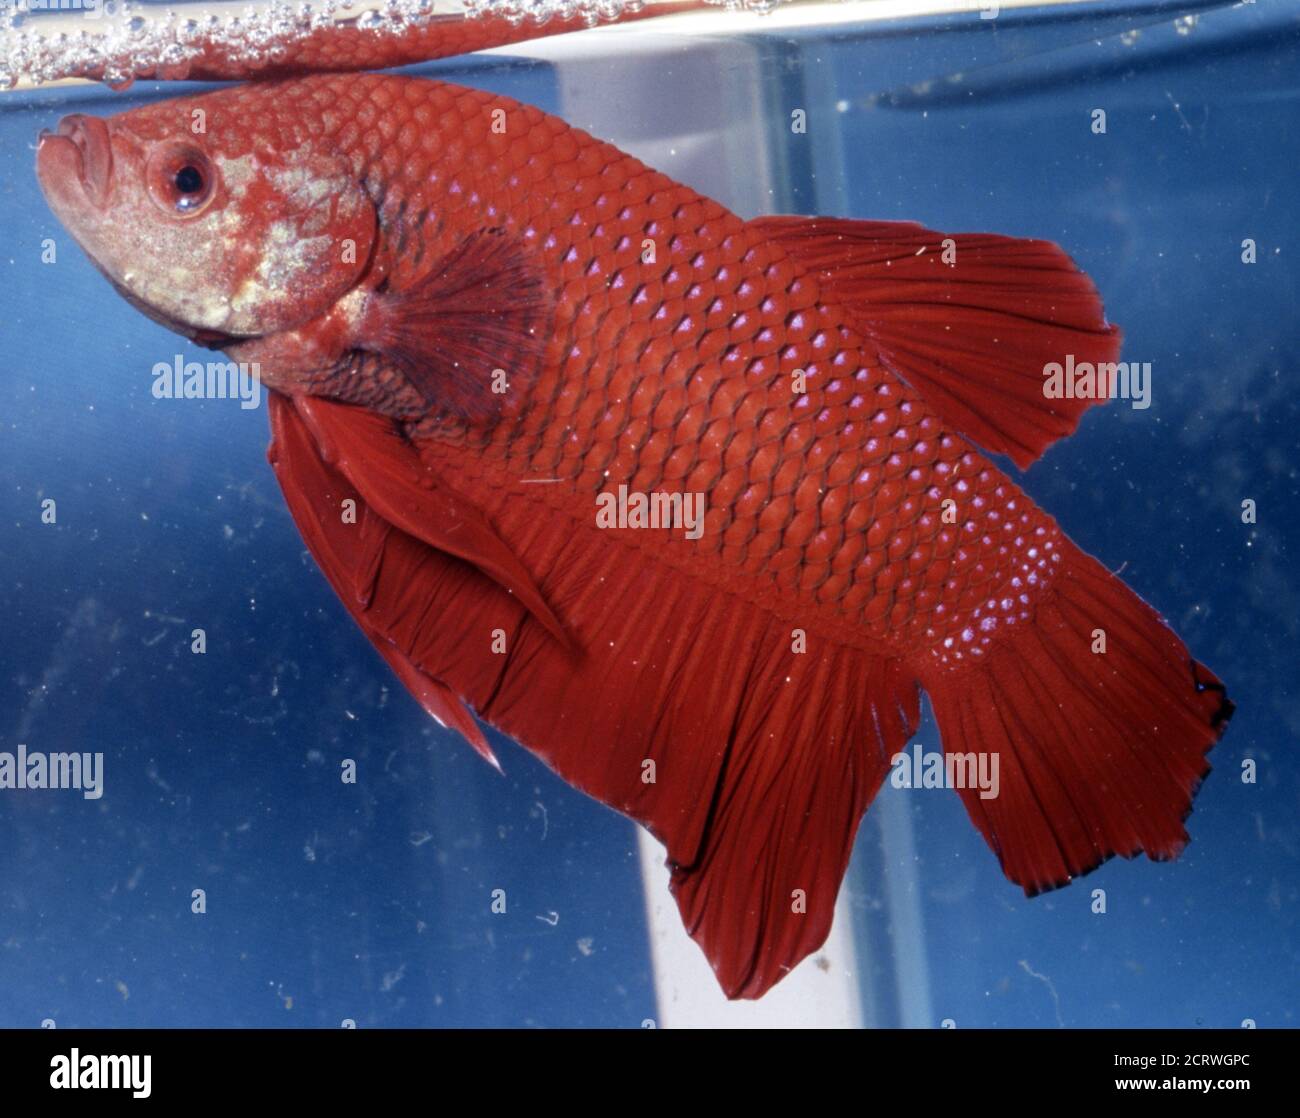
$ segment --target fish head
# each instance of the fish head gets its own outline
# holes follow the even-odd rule
[[[376,208],[346,159],[306,133],[289,128],[269,114],[265,120],[243,118],[234,128],[232,112],[198,112],[206,98],[182,98],[140,108],[107,119],[78,113],[63,118],[55,131],[40,134],[36,172],[51,210],[121,294],[151,318],[200,343],[215,347],[290,330],[324,313],[357,284],[368,268],[376,235]]]

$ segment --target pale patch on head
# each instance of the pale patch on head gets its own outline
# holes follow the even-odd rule
[[[359,282],[368,265],[376,231],[374,208],[345,156],[312,139],[296,148],[277,150],[271,137],[249,149],[243,140],[237,154],[222,155],[219,137],[194,138],[179,128],[175,137],[160,137],[155,126],[132,131],[132,113],[112,121],[112,180],[107,197],[93,201],[75,188],[50,190],[57,213],[102,270],[160,320],[183,333],[200,329],[240,337],[262,336],[291,329],[324,314]],[[150,178],[151,156],[178,143],[197,149],[194,158],[210,164],[214,186],[203,208],[191,215],[159,205],[157,180]]]
[[[251,153],[237,158],[226,158],[221,161],[222,175],[227,188],[235,196],[242,195],[256,176],[257,168],[254,155]]]
[[[295,278],[321,270],[321,265],[336,248],[333,238],[328,236],[302,237],[293,221],[273,222],[265,233],[256,271],[242,282],[230,302],[232,316],[241,317],[285,300],[291,296],[290,284]]]
[[[299,149],[299,154],[305,157],[302,162],[286,166],[266,168],[267,180],[286,197],[305,209],[316,206],[335,190],[342,175],[324,176],[318,174],[311,158],[314,154],[313,145],[307,144]]]
[[[249,333],[251,323],[289,319],[306,292],[311,295],[336,283],[340,271],[354,276],[366,263],[354,251],[346,261],[341,246],[350,233],[354,246],[358,240],[352,228],[362,219],[367,243],[373,227],[373,216],[365,213],[369,203],[343,162],[322,152],[310,141],[295,150],[292,160],[256,159],[256,177],[274,193],[277,217],[258,212],[261,221],[248,220],[243,195],[248,188],[243,182],[235,189],[233,210],[245,216],[239,233],[246,238],[261,226],[261,239],[254,269],[243,276],[230,298],[229,328]],[[256,196],[265,199],[265,189]]]
[[[370,291],[359,287],[354,289],[337,302],[337,311],[342,314],[351,332],[358,326],[365,312],[370,296]]]

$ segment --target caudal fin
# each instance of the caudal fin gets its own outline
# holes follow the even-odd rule
[[[1234,709],[1216,675],[1192,659],[1182,642],[1142,600],[1097,562],[1067,542],[1062,570],[1028,626],[978,660],[952,671],[934,670],[922,680],[931,698],[946,754],[997,753],[1000,784],[995,797],[984,799],[977,787],[960,790],[970,817],[999,858],[1005,873],[1031,895],[1066,884],[1116,854],[1132,857],[1143,851],[1155,861],[1177,857],[1188,840],[1184,824],[1199,784],[1210,768],[1206,756],[1221,735]]]

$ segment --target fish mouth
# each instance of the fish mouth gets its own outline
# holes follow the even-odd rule
[[[102,119],[82,114],[72,114],[61,119],[55,133],[43,129],[38,139],[37,158],[38,177],[46,191],[65,196],[73,182],[77,184],[83,197],[96,208],[102,208],[107,203],[113,168],[112,145],[108,126]]]

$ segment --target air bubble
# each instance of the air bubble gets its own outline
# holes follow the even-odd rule
[[[139,77],[182,76],[200,55],[216,60],[233,71],[292,58],[295,45],[310,34],[332,25],[337,18],[352,19],[365,0],[351,7],[336,0],[280,0],[223,17],[211,11],[197,16],[132,7],[123,0],[104,0],[101,10],[105,18],[71,36],[61,32],[43,33],[10,4],[0,0],[0,8],[10,8],[0,19],[0,28],[22,31],[0,42],[0,87],[9,88],[20,82],[35,84],[96,73],[118,88]],[[591,25],[641,11],[647,0],[464,0],[465,20],[488,15],[503,17],[513,24],[543,25],[554,18],[579,18]],[[434,0],[370,0],[370,7],[356,15],[354,25],[377,35],[399,40],[413,29],[438,18]],[[712,5],[768,12],[785,0],[708,0]]]
[[[375,35],[398,40],[436,17],[434,0],[369,0],[369,6],[343,4],[336,0],[274,0],[266,6],[249,6],[237,14],[202,13],[197,18],[168,9],[162,14],[148,14],[148,9],[134,9],[123,0],[104,0],[102,11],[108,17],[74,35],[33,30],[20,9],[0,15],[0,26],[24,30],[0,44],[0,85],[9,88],[19,82],[38,83],[99,73],[114,87],[122,87],[137,77],[182,77],[199,56],[218,61],[232,72],[292,58],[295,45],[308,36],[334,25],[336,18],[355,19],[355,25]],[[515,25],[526,21],[537,27],[553,18],[581,18],[591,25],[641,11],[647,0],[464,0],[465,19],[499,15]],[[785,0],[708,0],[708,4],[764,12]],[[0,13],[15,6],[0,0]]]

